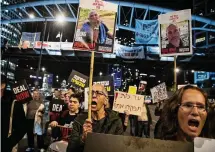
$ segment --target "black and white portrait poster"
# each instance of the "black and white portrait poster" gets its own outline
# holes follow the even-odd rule
[[[191,12],[190,8],[185,10],[170,12],[165,14],[162,14],[158,16],[159,30],[159,37],[160,41],[159,45],[160,51],[160,56],[166,56],[185,55],[191,55],[192,53],[192,37],[191,18]]]
[[[164,100],[168,98],[168,96],[165,82],[162,83],[150,89],[152,97],[153,103],[156,103],[162,101],[160,100]]]

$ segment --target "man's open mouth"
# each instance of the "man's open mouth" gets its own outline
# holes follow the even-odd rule
[[[195,119],[191,119],[188,121],[188,125],[192,127],[198,127],[199,125],[199,121]]]
[[[98,104],[94,101],[92,101],[91,105],[96,105]]]

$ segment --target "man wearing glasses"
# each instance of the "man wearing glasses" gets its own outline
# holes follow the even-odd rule
[[[95,84],[92,88],[92,104],[91,108],[92,114],[92,119],[90,120],[87,119],[87,113],[84,114],[80,114],[75,120],[73,124],[73,128],[67,149],[67,152],[79,152],[83,151],[86,138],[88,133],[92,132],[97,133],[101,133],[118,135],[122,135],[123,133],[123,128],[121,119],[118,117],[117,113],[107,108],[109,104],[108,99],[108,94],[106,90],[103,86],[99,84]]]

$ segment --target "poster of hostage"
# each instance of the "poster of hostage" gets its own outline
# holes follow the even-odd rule
[[[76,32],[74,37],[73,48],[73,49],[77,50],[92,51],[111,53],[113,52],[114,39],[115,31],[115,26],[116,14],[118,6],[115,4],[101,0],[80,0],[79,7],[78,20],[76,26]]]
[[[159,37],[160,41],[159,45],[160,51],[160,56],[166,56],[185,55],[191,55],[192,53],[192,38],[191,19],[191,11],[192,10],[189,9],[185,10],[177,11],[159,15],[158,17],[159,27]]]

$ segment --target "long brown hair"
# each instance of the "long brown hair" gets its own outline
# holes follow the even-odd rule
[[[177,115],[179,107],[180,102],[181,104],[182,97],[185,91],[189,89],[197,90],[197,91],[201,92],[205,99],[206,108],[208,107],[208,103],[207,94],[201,89],[197,87],[189,85],[186,86],[176,91],[173,95],[173,96],[168,99],[165,103],[164,107],[162,111],[161,118],[161,124],[159,128],[160,133],[159,138],[162,139],[169,140],[176,139],[178,129],[179,129],[178,119]],[[205,124],[204,126],[201,136],[205,136],[206,135],[205,130],[206,125]],[[206,123],[207,123],[207,119],[206,122]]]

